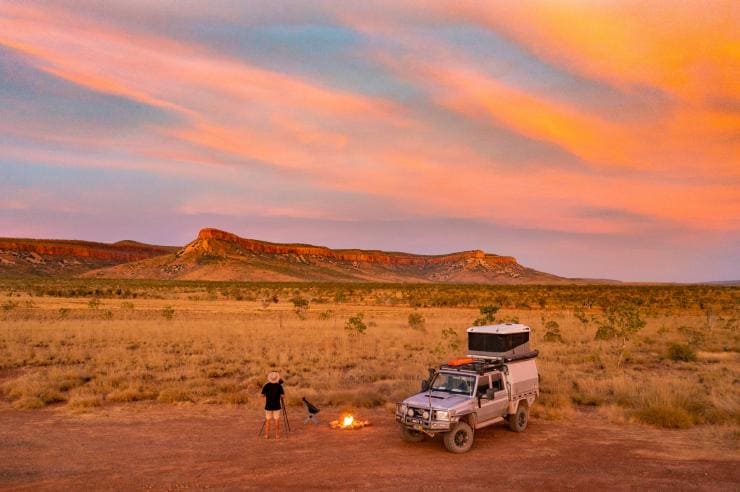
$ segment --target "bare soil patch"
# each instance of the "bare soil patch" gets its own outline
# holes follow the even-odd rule
[[[356,416],[373,421],[369,427],[351,431],[331,430],[327,422],[338,417],[339,409],[324,408],[320,414],[322,425],[302,425],[302,408],[288,408],[293,431],[278,441],[257,438],[262,421],[260,411],[241,407],[195,405],[179,406],[148,404],[130,404],[71,414],[66,410],[16,411],[7,406],[0,407],[0,489],[12,490],[129,489],[333,489],[490,490],[495,488],[518,489],[611,489],[737,490],[740,483],[740,459],[736,435],[721,428],[700,426],[689,430],[666,430],[637,425],[615,425],[594,414],[577,412],[572,419],[557,421],[532,419],[527,431],[519,435],[500,425],[478,431],[472,452],[459,456],[445,451],[439,438],[416,444],[402,443],[392,416],[386,410],[359,410]]]

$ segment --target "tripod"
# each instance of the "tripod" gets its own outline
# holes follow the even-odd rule
[[[287,432],[292,432],[290,425],[288,417],[286,408],[283,397],[281,397],[281,412],[283,419],[284,425]],[[266,418],[263,422],[257,437],[261,437],[267,421]]]

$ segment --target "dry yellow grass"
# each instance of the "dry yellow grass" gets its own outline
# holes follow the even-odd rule
[[[33,409],[55,404],[81,409],[114,403],[153,400],[165,403],[240,404],[260,406],[259,391],[268,371],[278,369],[286,382],[287,402],[296,405],[303,396],[320,405],[380,406],[400,399],[417,389],[426,368],[464,352],[466,327],[480,314],[477,308],[422,308],[393,304],[402,295],[391,291],[378,293],[367,302],[315,302],[298,316],[289,300],[298,294],[310,298],[307,291],[294,290],[274,303],[263,299],[237,300],[206,292],[157,291],[157,299],[101,299],[96,303],[84,298],[12,296],[14,306],[0,313],[0,396],[16,408]],[[621,343],[594,340],[595,322],[556,306],[533,309],[503,308],[497,319],[517,319],[533,327],[533,347],[540,349],[541,399],[534,411],[545,418],[567,418],[578,404],[598,407],[614,421],[626,422],[638,420],[658,426],[682,428],[698,424],[740,425],[740,399],[737,382],[740,370],[736,311],[723,312],[710,319],[704,311],[693,309],[643,313],[647,325],[627,342],[622,354]],[[668,348],[671,343],[689,344],[699,352],[696,362],[670,361]],[[349,334],[344,323],[359,312],[367,328],[365,334]],[[545,342],[546,322],[556,321],[561,337]],[[423,326],[409,327],[410,314],[423,317]],[[599,308],[586,310],[586,318],[599,318]]]

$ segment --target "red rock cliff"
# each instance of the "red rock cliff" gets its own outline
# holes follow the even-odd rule
[[[174,248],[161,247],[132,243],[125,243],[121,245],[89,242],[83,241],[44,240],[0,238],[0,250],[20,251],[31,252],[41,255],[50,256],[67,256],[83,258],[90,258],[109,261],[130,262],[149,258],[173,252]]]
[[[219,241],[233,244],[245,250],[256,253],[271,254],[291,254],[309,256],[320,256],[342,261],[372,263],[394,265],[428,265],[452,263],[463,260],[472,259],[484,260],[489,263],[504,264],[516,263],[515,257],[501,256],[487,254],[479,250],[468,251],[441,255],[417,255],[405,253],[401,253],[352,249],[331,249],[326,247],[301,244],[282,244],[242,238],[234,234],[215,229],[207,228],[200,231],[197,239],[187,247],[200,246],[207,250],[214,250],[211,241]]]

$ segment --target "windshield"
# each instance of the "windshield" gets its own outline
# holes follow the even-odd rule
[[[434,391],[441,391],[458,394],[472,395],[472,391],[474,386],[474,377],[469,375],[453,374],[439,373],[432,383],[431,390]]]

